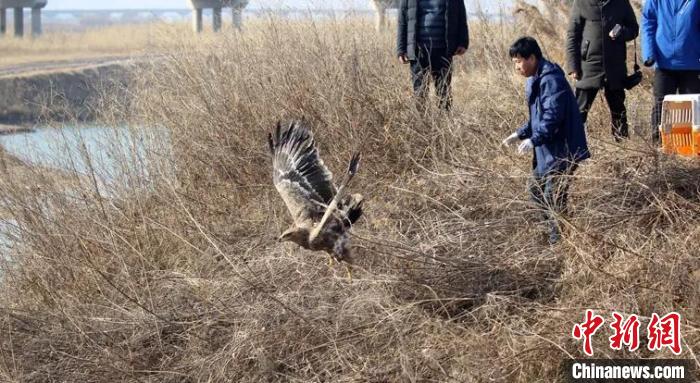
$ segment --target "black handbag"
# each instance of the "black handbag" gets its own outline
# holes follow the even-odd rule
[[[630,90],[640,84],[642,80],[643,76],[638,63],[637,53],[637,49],[636,38],[634,41],[634,58],[635,56],[634,72],[631,74],[626,76],[623,83],[625,89]]]

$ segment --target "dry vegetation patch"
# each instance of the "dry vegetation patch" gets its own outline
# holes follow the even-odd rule
[[[8,36],[0,40],[0,51],[5,53],[0,57],[0,69],[5,69],[24,66],[46,66],[50,64],[61,63],[71,64],[77,61],[85,62],[126,57],[148,53],[152,53],[157,47],[161,47],[169,41],[174,41],[174,37],[180,35],[190,35],[186,24],[149,23],[136,25],[117,25],[106,27],[96,27],[81,31],[76,31],[58,28],[49,30],[39,38],[33,38],[29,35],[22,38],[12,38]]]
[[[369,22],[308,22],[271,20],[245,32],[183,42],[137,76],[139,84],[130,99],[109,99],[101,113],[105,123],[150,127],[143,134],[152,144],[145,160],[106,189],[88,178],[62,188],[46,184],[50,192],[26,193],[8,175],[0,180],[0,201],[12,210],[18,242],[9,251],[12,262],[4,268],[0,304],[0,375],[6,381],[165,382],[226,381],[459,381],[560,381],[564,359],[582,355],[580,344],[571,339],[571,329],[589,307],[608,317],[612,310],[648,316],[675,310],[683,315],[684,358],[694,359],[700,344],[698,329],[700,226],[700,174],[696,161],[661,156],[638,135],[620,145],[611,142],[606,109],[598,101],[588,129],[593,156],[576,174],[563,243],[550,248],[524,190],[531,160],[500,148],[500,140],[526,119],[521,80],[513,75],[506,49],[519,33],[510,25],[474,20],[471,25],[473,46],[465,59],[456,60],[455,110],[447,114],[431,108],[424,116],[413,108],[406,69],[393,58],[393,34],[375,34]],[[290,217],[270,181],[270,164],[265,145],[266,132],[279,120],[303,116],[312,123],[325,162],[338,174],[354,150],[361,149],[365,158],[352,187],[366,194],[366,215],[354,229],[357,265],[350,281],[341,268],[327,266],[327,257],[275,241]],[[648,84],[629,94],[633,128],[645,134],[650,96]],[[627,354],[611,351],[602,335],[593,342],[598,357],[620,357]],[[542,37],[550,56],[561,59],[561,37]],[[645,350],[629,356],[650,356]]]

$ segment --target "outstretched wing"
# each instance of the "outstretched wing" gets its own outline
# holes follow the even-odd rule
[[[295,121],[283,129],[279,122],[274,133],[269,134],[269,143],[271,152],[273,156],[273,182],[295,220],[307,218],[313,218],[323,214],[325,207],[334,197],[336,190],[332,182],[332,175],[320,158],[310,129],[301,122]]]

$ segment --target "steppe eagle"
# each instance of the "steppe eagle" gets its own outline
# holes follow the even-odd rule
[[[359,152],[353,155],[342,183],[337,189],[332,181],[332,175],[319,156],[311,130],[304,121],[293,121],[284,127],[278,122],[275,131],[268,135],[269,146],[273,159],[273,181],[276,188],[290,212],[294,222],[279,238],[280,241],[291,241],[304,248],[316,251],[322,250],[328,253],[334,259],[351,263],[350,241],[347,232],[362,214],[363,197],[359,194],[344,195],[345,188],[358,170],[360,158]]]

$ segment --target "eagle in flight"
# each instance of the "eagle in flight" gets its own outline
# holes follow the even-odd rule
[[[291,241],[304,248],[316,251],[322,250],[330,254],[331,259],[351,263],[350,245],[348,231],[362,214],[363,197],[359,194],[344,195],[345,188],[357,171],[360,159],[357,153],[352,157],[342,183],[337,189],[332,181],[332,175],[319,156],[311,130],[301,121],[294,121],[284,127],[279,122],[274,132],[268,135],[269,146],[273,159],[273,182],[294,220],[293,224],[279,237],[279,241]]]

